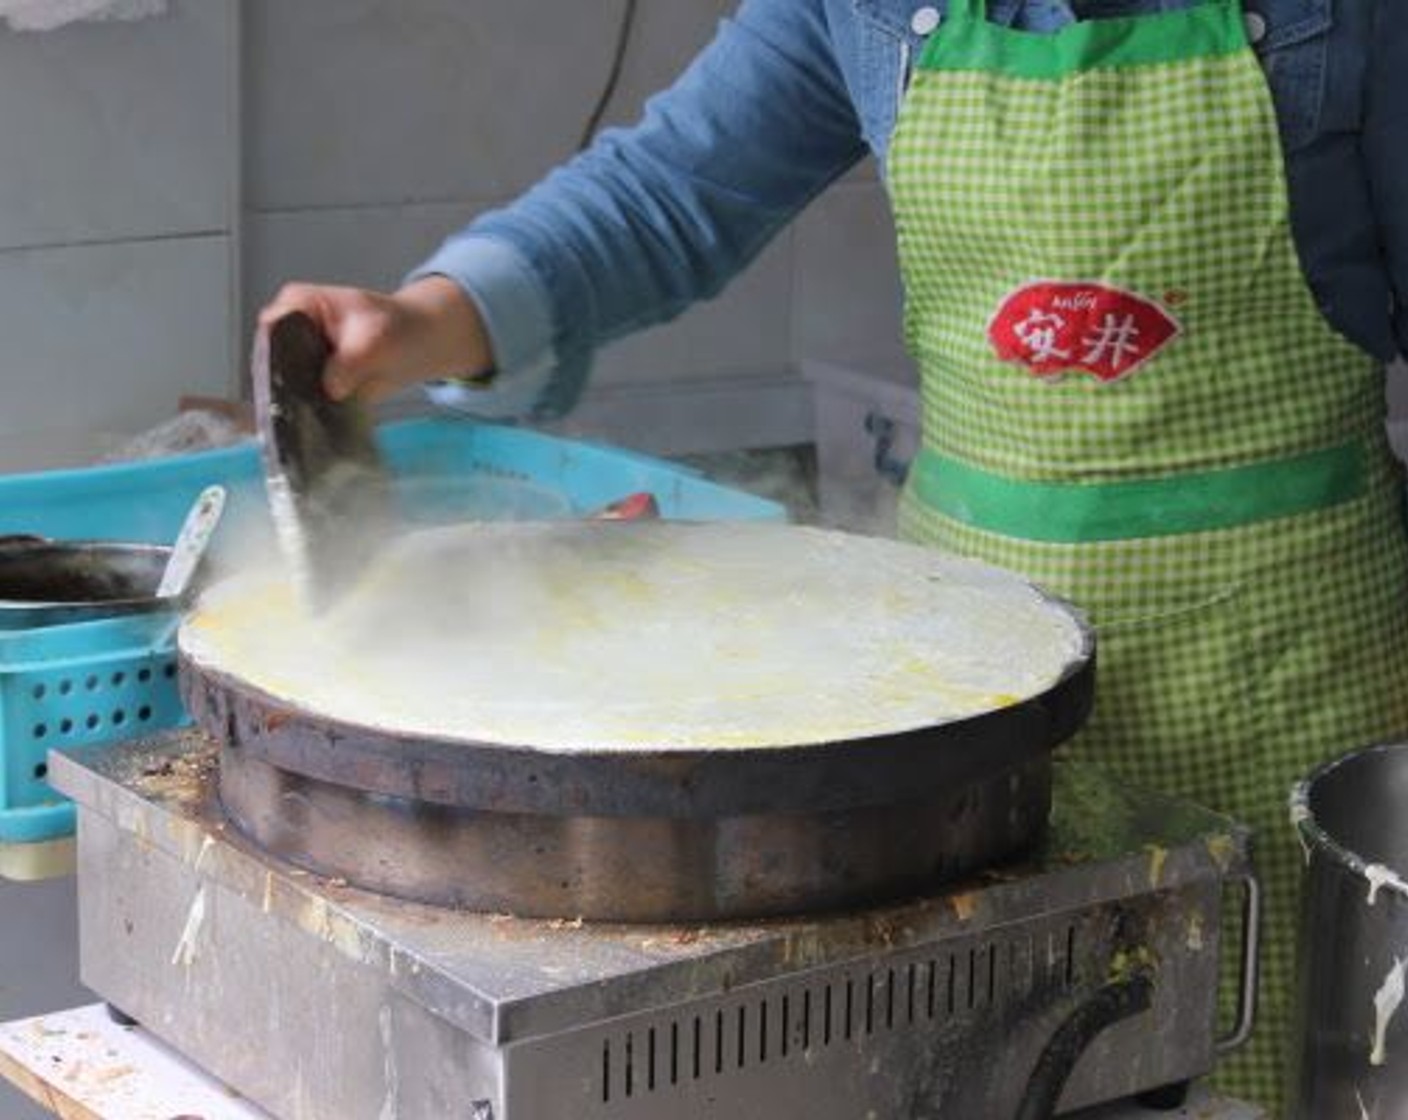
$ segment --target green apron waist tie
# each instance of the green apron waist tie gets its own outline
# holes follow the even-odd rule
[[[916,459],[912,483],[921,502],[953,519],[980,530],[1029,540],[1062,543],[1138,539],[1231,528],[1327,508],[1362,495],[1366,484],[1366,448],[1359,440],[1297,456],[1222,469],[1127,481],[1087,483],[1045,482],[995,474],[926,449]]]

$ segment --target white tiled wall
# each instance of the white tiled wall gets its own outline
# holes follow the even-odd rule
[[[408,268],[429,254],[447,231],[463,224],[474,211],[491,200],[477,202],[406,203],[280,211],[251,211],[245,218],[245,283],[251,309],[260,306],[284,281],[322,279],[358,286],[386,288],[395,286]]]
[[[902,307],[893,225],[884,190],[868,164],[815,201],[797,223],[795,234],[795,289],[792,311],[793,353],[800,361],[817,359],[858,367],[892,368],[907,364],[902,335]]]
[[[796,280],[792,238],[785,233],[717,298],[698,305],[675,321],[624,338],[603,350],[593,383],[603,385],[656,380],[662,373],[675,378],[726,375],[744,376],[776,373],[790,363],[789,309]]]
[[[616,5],[600,0],[575,5],[549,0],[516,0],[512,4],[430,0],[252,0],[247,4],[245,77],[248,118],[248,202],[259,211],[503,196],[536,178],[573,146],[583,110],[598,90],[612,44],[607,18]]]
[[[230,162],[233,154],[228,113],[230,5],[200,0],[176,5],[169,17],[145,22],[76,25],[45,34],[0,33],[0,248],[123,240],[223,231],[228,224]]]
[[[232,4],[190,0],[149,22],[76,25],[43,35],[0,30],[0,420],[0,471],[81,459],[94,442],[141,429],[169,412],[176,396],[185,391],[223,392],[230,386],[228,352],[232,326],[230,213],[234,150],[230,114]]]
[[[97,442],[115,442],[121,434],[138,431],[171,411],[175,398],[184,391],[221,395],[229,385],[224,356],[229,316],[228,240],[224,235],[124,241],[0,252],[0,338],[7,340],[0,393],[0,471],[74,458]]]

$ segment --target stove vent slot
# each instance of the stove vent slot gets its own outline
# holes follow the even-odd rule
[[[966,1020],[996,1013],[1040,987],[1055,991],[1071,990],[1078,978],[1078,931],[1074,925],[1060,925],[1003,939],[984,940],[950,950],[915,955],[861,974],[842,969],[819,974],[813,981],[761,985],[754,996],[737,995],[703,1006],[699,1012],[653,1019],[649,1025],[612,1033],[601,1045],[600,1100],[606,1104],[639,1097],[837,1047],[862,1045],[886,1033]]]

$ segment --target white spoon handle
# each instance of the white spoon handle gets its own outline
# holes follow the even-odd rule
[[[157,598],[178,598],[185,592],[222,515],[226,499],[226,490],[220,486],[211,486],[202,492],[189,512],[174,546],[157,591]]]

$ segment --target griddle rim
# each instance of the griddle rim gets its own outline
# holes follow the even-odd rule
[[[960,787],[1052,751],[1081,728],[1094,703],[1095,660],[1093,640],[1054,685],[1024,702],[973,717],[879,736],[795,745],[706,749],[653,748],[558,752],[530,746],[401,735],[319,716],[181,654],[181,692],[192,717],[214,738],[233,749],[244,750],[279,769],[366,792],[469,809],[565,816],[721,817],[757,813],[841,811],[908,800],[923,790]]]

